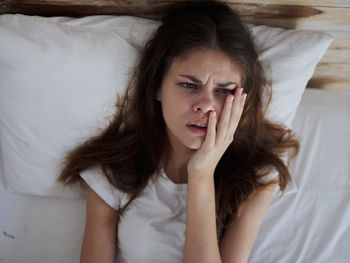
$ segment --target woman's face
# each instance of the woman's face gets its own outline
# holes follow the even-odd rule
[[[198,49],[185,55],[175,58],[169,68],[163,79],[157,98],[161,103],[163,116],[166,124],[166,128],[171,145],[173,149],[179,149],[179,147],[184,147],[189,150],[195,150],[200,148],[206,136],[206,128],[210,111],[216,111],[218,117],[220,117],[224,102],[227,94],[233,92],[236,87],[241,85],[241,74],[237,65],[224,53],[216,50],[204,49]]]

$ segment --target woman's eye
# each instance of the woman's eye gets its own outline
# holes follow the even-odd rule
[[[197,85],[192,83],[181,83],[179,84],[185,88],[190,89],[197,89]]]
[[[217,92],[219,93],[226,94],[224,95],[229,94],[234,94],[234,90],[226,89],[218,89]]]

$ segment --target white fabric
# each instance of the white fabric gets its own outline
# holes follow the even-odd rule
[[[290,127],[308,80],[312,77],[315,67],[334,38],[329,35],[318,35],[321,32],[304,30],[287,30],[280,28],[271,28],[265,25],[249,26],[255,41],[256,45],[259,50],[259,58],[267,72],[273,88],[273,92],[272,99],[266,114],[268,119],[274,122],[279,123]]]
[[[345,96],[324,91],[306,89],[292,125],[302,144],[299,156],[292,162],[291,173],[298,187],[298,192],[280,197],[275,195],[268,209],[257,238],[252,249],[249,263],[273,262],[284,263],[302,263],[306,262],[319,263],[349,263],[350,225],[350,109],[350,95]],[[24,262],[47,263],[78,263],[85,221],[85,200],[74,200],[65,198],[41,197],[17,194],[7,191],[0,185],[0,263],[20,263]]]
[[[62,17],[50,18],[8,14],[0,16],[0,148],[2,173],[8,191],[44,196],[80,197],[80,193],[74,189],[65,188],[55,183],[57,177],[62,167],[61,162],[65,153],[95,134],[108,123],[108,119],[115,111],[114,105],[117,93],[123,93],[131,70],[141,48],[150,34],[156,29],[159,23],[151,20],[130,17],[94,16],[76,19]],[[289,126],[294,115],[307,82],[311,76],[317,63],[333,39],[327,33],[299,30],[287,30],[264,26],[251,26],[252,33],[261,51],[260,57],[267,68],[271,66],[271,77],[274,95],[268,117],[277,122]]]
[[[109,183],[107,179],[103,174],[100,168],[99,167],[95,167],[81,173],[80,175],[90,187],[92,187],[95,192],[98,193],[101,198],[110,206],[116,210],[120,210],[120,204],[124,204],[127,197],[126,195],[119,191],[116,191],[115,187]]]
[[[175,184],[170,180],[162,168],[159,178],[156,180],[156,174],[152,176],[150,181],[145,189],[137,199],[133,200],[121,218],[118,225],[118,248],[116,254],[116,262],[120,263],[143,262],[147,263],[156,262],[168,263],[183,262],[183,253],[185,238],[186,208],[187,184]],[[118,190],[110,184],[99,167],[81,172],[81,176],[85,181],[108,205],[117,210],[124,206],[129,199],[128,195]],[[294,193],[296,190],[294,185],[290,190],[286,190],[285,194]],[[275,172],[268,176],[270,180],[277,175]],[[278,190],[273,195],[280,194]]]
[[[153,175],[148,185],[138,198],[133,201],[125,211],[118,224],[118,247],[116,253],[116,262],[120,263],[143,262],[148,263],[159,262],[166,263],[183,262],[183,253],[185,232],[187,184],[174,184],[162,170],[161,175],[156,181],[156,175]],[[112,207],[117,210],[127,202],[128,196],[115,189],[111,191],[112,187],[101,173],[101,169],[96,169],[83,172],[81,176],[94,191]]]
[[[249,262],[277,262],[281,263],[308,262],[326,263],[330,262],[343,263],[349,262],[348,252],[350,241],[350,138],[350,95],[333,93],[328,91],[307,89],[303,97],[292,126],[300,140],[301,146],[300,152],[296,159],[291,163],[291,171],[298,188],[297,193],[280,198],[276,196],[273,198],[251,253]]]

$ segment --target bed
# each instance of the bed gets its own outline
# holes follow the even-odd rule
[[[139,50],[149,34],[158,26],[158,19],[169,1],[152,1],[152,5],[144,1],[20,1],[0,1],[0,87],[0,263],[78,262],[85,221],[85,191],[79,188],[65,188],[55,183],[64,152],[95,133],[108,122],[109,115],[113,114],[115,94],[122,93]],[[276,190],[250,255],[249,262],[316,262],[349,263],[348,254],[350,239],[350,18],[350,3],[346,1],[295,1],[283,0],[255,1],[227,1],[242,15],[260,47],[260,59],[270,70],[274,98],[267,112],[267,117],[292,129],[301,143],[300,154],[289,163],[292,181],[283,196]]]

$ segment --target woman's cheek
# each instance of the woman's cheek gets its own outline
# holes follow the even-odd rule
[[[215,107],[217,115],[217,119],[219,120],[221,116],[222,110],[224,106],[225,101],[225,97],[221,96],[218,100]]]

